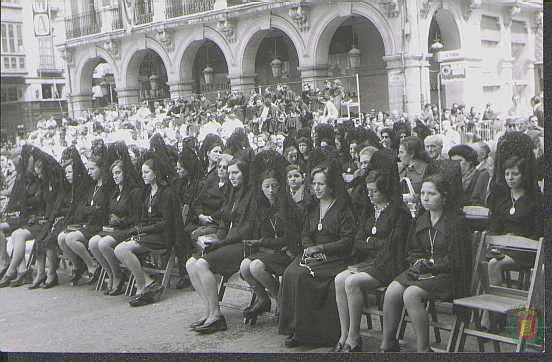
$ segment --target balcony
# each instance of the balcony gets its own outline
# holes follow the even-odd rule
[[[194,0],[166,0],[166,15],[167,19],[183,16],[195,14],[208,11],[214,10],[215,0],[202,0],[198,1]]]
[[[68,17],[65,19],[66,31],[66,39],[72,39],[80,37],[100,33],[102,26],[100,13],[97,11],[92,11],[90,12],[83,13]]]
[[[37,69],[39,74],[47,73],[54,74],[59,74],[63,73],[63,69],[62,64],[59,63],[61,62],[55,63],[54,55],[40,55],[39,58],[39,64],[38,69]]]

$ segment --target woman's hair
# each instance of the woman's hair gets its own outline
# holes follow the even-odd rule
[[[144,165],[151,169],[154,173],[156,177],[156,183],[159,185],[167,185],[168,183],[167,176],[163,171],[163,169],[160,163],[160,161],[155,158],[151,157],[153,158],[149,158],[142,164]]]
[[[286,178],[289,173],[289,172],[293,171],[297,171],[302,174],[301,170],[299,166],[293,164],[286,167],[285,172]]]
[[[249,167],[248,163],[238,158],[235,158],[228,162],[228,167],[235,165],[239,168],[238,169],[242,172],[242,188],[247,187],[249,180]]]
[[[224,145],[222,139],[218,135],[212,134],[207,134],[200,148],[199,155],[200,159],[202,163],[202,166],[206,171],[209,164],[209,160],[208,155],[211,150],[217,146],[221,147],[221,151]]]
[[[400,145],[404,147],[406,152],[411,155],[412,155],[413,159],[421,161],[428,163],[430,162],[430,158],[425,150],[423,141],[419,138],[414,136],[408,136],[400,142]]]
[[[123,172],[124,175],[124,170],[123,161],[121,160],[115,160],[117,161],[113,162],[110,168],[110,170],[112,173],[115,167],[119,167]]]
[[[448,153],[450,159],[454,156],[459,156],[463,158],[474,167],[478,165],[478,156],[476,151],[468,145],[462,144],[460,145],[456,145],[451,148]]]
[[[380,133],[381,134],[387,133],[389,135],[391,142],[391,148],[395,150],[397,150],[399,146],[398,138],[395,132],[392,128],[383,128]]]
[[[337,193],[338,185],[337,179],[335,175],[335,171],[333,167],[326,163],[323,163],[313,168],[311,172],[311,179],[314,179],[315,175],[321,173],[327,177],[325,181],[328,188],[329,188],[330,192],[329,192],[332,197],[337,197]]]
[[[512,156],[505,160],[504,165],[504,170],[517,167],[522,177],[522,186],[527,192],[531,187],[531,183],[527,176],[530,174],[530,164],[527,159],[516,156]]]
[[[385,199],[389,202],[392,201],[393,193],[393,187],[390,175],[385,173],[380,170],[371,170],[367,175],[365,179],[366,180],[366,184],[373,183],[375,184],[378,191],[383,194]]]
[[[437,190],[441,195],[443,199],[443,210],[455,210],[458,208],[454,204],[456,198],[452,194],[452,187],[448,179],[444,175],[437,173],[424,178],[422,184],[428,182],[434,184]]]
[[[240,152],[246,149],[250,149],[250,146],[248,138],[244,128],[239,127],[234,130],[227,140],[226,145],[229,150],[234,156],[238,156]]]

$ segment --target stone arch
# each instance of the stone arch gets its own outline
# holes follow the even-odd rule
[[[305,55],[305,42],[293,24],[291,24],[286,18],[273,16],[271,19],[271,25],[269,29],[257,22],[254,26],[248,28],[246,32],[242,36],[243,41],[242,41],[237,53],[238,55],[237,59],[241,62],[240,67],[241,74],[251,74],[255,73],[255,59],[260,45],[267,33],[274,29],[280,30],[283,33],[290,39],[296,50],[299,61],[299,66],[303,65],[303,58]]]
[[[311,30],[311,35],[306,48],[312,52],[311,56],[316,65],[328,65],[329,51],[331,41],[335,32],[346,19],[355,15],[362,17],[371,22],[378,31],[381,37],[384,47],[385,55],[392,55],[396,53],[397,49],[393,31],[385,16],[373,4],[364,3],[342,4],[335,6],[335,10],[329,13],[324,17],[317,21],[317,26]]]
[[[460,49],[465,42],[465,37],[462,31],[462,24],[458,22],[463,22],[462,10],[456,4],[452,4],[452,2],[445,2],[442,4],[434,4],[430,10],[426,19],[422,27],[422,39],[428,42],[426,49],[430,48],[432,39],[429,40],[431,24],[434,17],[440,29],[442,37],[441,41],[445,46],[442,50],[449,50]]]
[[[139,81],[138,79],[139,67],[146,54],[146,49],[152,50],[159,55],[167,72],[167,76],[171,79],[171,75],[174,71],[172,61],[162,46],[156,41],[152,39],[148,39],[143,47],[141,42],[132,42],[132,46],[124,52],[125,56],[122,62],[122,66],[120,71],[123,88],[139,88]]]
[[[99,64],[103,62],[110,64],[113,70],[116,83],[120,82],[120,74],[118,66],[109,53],[102,48],[96,47],[96,49],[90,48],[79,57],[81,59],[76,68],[72,90],[73,94],[81,94],[92,93],[92,77],[95,67]]]
[[[193,77],[193,64],[198,51],[205,42],[205,41],[209,40],[216,44],[222,52],[224,56],[229,69],[234,62],[234,54],[226,39],[218,32],[210,28],[206,28],[195,32],[182,42],[175,51],[175,58],[177,61],[174,66],[177,67],[178,77],[179,81],[192,81]]]

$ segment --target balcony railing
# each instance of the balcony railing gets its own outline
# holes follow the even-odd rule
[[[166,5],[166,16],[168,19],[172,18],[204,12],[209,11],[214,9],[215,0],[167,0]]]
[[[123,29],[123,25],[122,18],[121,9],[118,7],[110,9],[110,10],[112,14],[112,30],[118,30]]]
[[[39,72],[50,73],[54,73],[63,72],[63,67],[59,64],[55,64],[53,55],[40,55],[39,58],[39,63],[38,70]]]
[[[66,35],[67,39],[71,39],[83,36],[99,33],[101,30],[101,14],[97,11],[92,11],[90,12],[84,13],[69,17],[65,19],[66,29]]]
[[[145,24],[149,23],[153,21],[154,8],[153,7],[153,0],[142,0],[137,2],[136,3],[134,13],[135,24],[138,25]]]

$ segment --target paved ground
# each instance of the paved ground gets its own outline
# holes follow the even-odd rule
[[[200,300],[191,288],[180,290],[169,289],[162,300],[155,304],[138,308],[130,308],[125,296],[109,297],[95,291],[92,286],[72,287],[68,285],[68,274],[60,274],[62,284],[54,289],[29,291],[26,287],[0,289],[0,351],[81,352],[220,352],[327,352],[329,348],[300,347],[290,350],[283,346],[284,336],[277,334],[277,323],[274,317],[262,316],[255,327],[242,325],[240,312],[223,309],[230,329],[210,336],[200,336],[188,329],[188,324],[199,318]],[[365,351],[377,351],[381,340],[380,324],[374,317],[374,330],[367,331],[363,339]],[[249,293],[228,289],[224,299],[236,304],[247,304]],[[403,350],[414,351],[415,342],[412,330],[407,326],[407,335]],[[470,343],[466,350],[476,351],[474,344]],[[447,339],[449,334],[443,333],[443,341]]]

